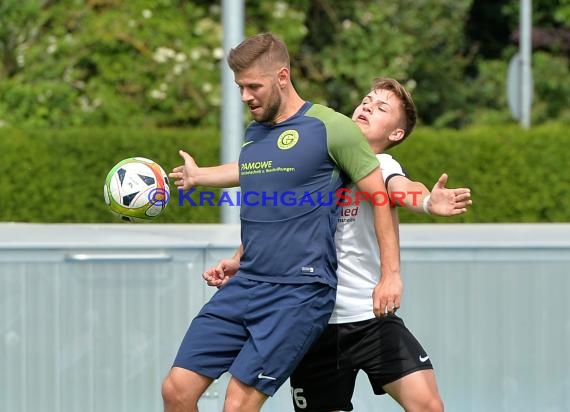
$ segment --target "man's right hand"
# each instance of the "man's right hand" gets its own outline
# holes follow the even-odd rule
[[[217,266],[206,270],[202,276],[209,286],[221,287],[236,273],[239,268],[239,260],[231,259],[222,259]]]
[[[185,190],[199,185],[197,178],[198,173],[199,169],[195,161],[186,151],[180,150],[179,153],[184,160],[184,164],[179,166],[175,167],[169,175],[169,178],[173,181],[176,186]]]
[[[179,153],[184,161],[183,165],[175,167],[169,175],[169,177],[179,189],[186,190],[199,186],[206,186],[222,188],[235,187],[239,186],[239,167],[237,161],[232,162],[221,165],[208,167],[199,167],[191,156],[186,152],[180,149]]]

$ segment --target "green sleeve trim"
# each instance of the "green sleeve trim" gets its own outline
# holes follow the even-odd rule
[[[307,111],[307,115],[320,119],[325,126],[327,133],[327,146],[329,155],[341,170],[342,170],[348,175],[352,182],[357,182],[379,167],[378,161],[369,144],[358,127],[350,118],[322,105],[315,104]]]

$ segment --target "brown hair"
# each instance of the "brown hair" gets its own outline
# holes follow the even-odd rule
[[[255,64],[260,63],[271,68],[278,65],[290,68],[290,61],[287,47],[283,41],[271,33],[263,33],[251,37],[245,40],[235,47],[230,50],[227,60],[231,70],[235,73],[251,67]]]
[[[404,137],[400,140],[393,143],[390,147],[394,146],[402,142],[413,130],[416,124],[417,118],[417,111],[411,95],[399,82],[391,78],[380,77],[373,80],[372,90],[386,90],[391,92],[401,101],[404,118],[404,123],[402,127],[404,131]]]

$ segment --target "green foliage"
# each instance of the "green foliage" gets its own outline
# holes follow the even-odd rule
[[[558,8],[555,10],[554,15],[555,20],[562,25],[566,26],[566,27],[570,26],[570,0],[560,0]]]
[[[482,223],[505,222],[570,222],[570,178],[564,173],[570,153],[570,137],[565,124],[544,124],[525,132],[518,125],[468,128],[460,131],[419,127],[406,144],[395,147],[391,152],[407,170],[412,179],[421,181],[430,189],[443,171],[449,174],[448,187],[470,187],[474,205],[467,214],[451,218],[439,218],[411,213],[404,210],[400,212],[402,222]],[[203,128],[194,130],[150,129],[135,131],[108,128],[70,129],[65,131],[0,129],[0,151],[4,154],[0,172],[5,178],[0,188],[0,220],[21,222],[106,223],[131,224],[119,222],[109,211],[104,203],[102,190],[105,177],[113,165],[126,157],[141,156],[155,160],[168,172],[182,162],[176,150],[183,149],[191,153],[201,166],[218,165],[219,141],[217,130]],[[171,200],[164,214],[155,220],[160,223],[211,223],[219,221],[220,207],[179,205],[177,189],[171,186]]]
[[[545,27],[553,27],[559,25],[568,27],[570,24],[570,0],[532,0],[532,21],[534,26]],[[510,21],[510,25],[515,28],[518,23],[519,13],[519,2],[506,1],[502,12],[506,18]]]
[[[489,60],[480,60],[478,67],[478,76],[471,78],[466,84],[468,107],[473,107],[473,111],[464,113],[465,122],[469,124],[496,125],[503,125],[516,122],[514,121],[510,112],[507,100],[507,63],[503,60]]]
[[[221,6],[219,1],[142,0],[134,1],[110,0],[2,0],[0,7],[0,126],[31,127],[68,127],[115,126],[139,128],[156,127],[218,126],[222,103],[220,73],[223,64]],[[290,47],[294,83],[305,98],[331,106],[349,115],[375,76],[390,76],[400,80],[414,95],[422,124],[458,128],[481,122],[512,122],[506,102],[506,66],[517,48],[509,36],[518,29],[519,3],[502,0],[489,4],[467,0],[401,0],[390,2],[378,0],[246,0],[245,5],[246,35],[271,30],[282,37]],[[533,103],[533,123],[540,123],[557,118],[568,119],[568,57],[562,44],[552,45],[534,53],[535,93]],[[569,0],[534,0],[533,21],[536,27],[568,30]]]
[[[19,45],[9,40],[4,41],[4,52],[13,55],[18,67],[9,70],[0,88],[0,93],[8,98],[0,103],[0,119],[12,125],[45,126],[82,126],[108,124],[128,126],[173,126],[216,123],[220,104],[219,63],[222,57],[221,43],[220,6],[199,6],[192,3],[171,0],[126,2],[108,0],[84,3],[73,1],[50,2],[33,29],[35,36],[25,36]],[[19,36],[17,27],[9,27],[3,38],[11,39]],[[33,21],[35,14],[29,11],[23,21]],[[7,21],[9,15],[0,15],[0,28]],[[19,6],[14,2],[12,12]]]
[[[449,176],[448,187],[470,187],[474,204],[468,213],[454,218],[440,218],[401,211],[401,222],[460,222],[483,223],[506,222],[570,222],[570,179],[564,171],[570,154],[570,135],[566,132],[567,126],[560,124],[548,124],[525,131],[516,125],[505,127],[470,127],[460,131],[419,128],[406,144],[395,147],[391,152],[406,168],[412,179],[424,182],[430,189],[442,173],[446,172]]]
[[[312,8],[308,21],[309,33],[298,61],[304,76],[298,82],[301,88],[314,100],[326,102],[344,113],[351,113],[364,90],[368,90],[375,76],[390,76],[402,81],[416,96],[415,100],[424,121],[431,123],[443,115],[446,110],[457,107],[462,97],[460,92],[462,75],[466,62],[460,55],[464,48],[463,27],[455,22],[465,20],[471,1],[421,1],[401,0],[397,2],[374,2],[378,7],[371,7],[369,1],[338,2],[331,0],[312,2]]]
[[[26,42],[35,37],[36,33],[36,23],[40,18],[41,5],[38,1],[30,0],[3,0],[0,4],[0,53],[2,66],[0,68],[0,73],[1,77],[11,76],[16,71],[19,64],[21,64],[21,57],[18,53]]]
[[[146,129],[138,131],[122,129],[69,129],[64,131],[44,130],[25,130],[0,128],[0,150],[3,154],[3,161],[0,166],[0,173],[6,177],[0,187],[0,221],[64,223],[120,222],[108,210],[103,199],[103,184],[108,171],[118,162],[126,157],[140,156],[152,159],[161,165],[167,173],[182,162],[177,149],[183,149],[194,155],[201,165],[215,165],[219,156],[219,136],[215,129],[186,130],[182,129]],[[219,221],[219,208],[206,206],[193,207],[185,203],[184,207],[178,207],[178,191],[172,184],[171,189],[171,201],[164,213],[155,220],[162,223],[180,222],[193,223],[210,223]]]
[[[535,103],[533,107],[533,121],[541,123],[554,118],[563,118],[563,115],[566,111],[566,116],[570,115],[570,72],[567,58],[559,57],[543,52],[536,52],[533,57],[534,86]]]

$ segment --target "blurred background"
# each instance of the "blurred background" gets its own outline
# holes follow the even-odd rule
[[[2,0],[0,7],[0,95],[0,121],[2,126],[63,127],[91,126],[168,127],[217,127],[220,119],[221,98],[220,65],[225,64],[222,42],[221,2],[209,0],[134,0]],[[422,124],[433,127],[462,127],[473,124],[505,124],[511,121],[506,99],[507,64],[519,47],[519,0],[401,0],[391,1],[357,0],[338,2],[331,0],[246,0],[245,5],[245,35],[274,30],[289,44],[293,63],[293,78],[302,95],[350,114],[375,75],[395,77],[405,84],[415,97]],[[570,88],[568,63],[570,55],[570,3],[566,0],[532,0],[534,89],[533,125],[555,120],[570,122]]]
[[[331,0],[237,0],[228,4],[243,4],[243,36],[273,30],[290,45],[294,83],[305,98],[329,105],[349,116],[376,76],[391,76],[403,83],[413,94],[421,120],[410,143],[393,151],[412,177],[431,186],[444,170],[450,174],[450,186],[470,186],[477,201],[472,212],[457,219],[464,222],[557,222],[570,220],[570,179],[565,171],[569,154],[570,94],[570,0],[398,0],[394,1],[354,0],[339,2]],[[200,165],[218,164],[221,151],[222,110],[230,101],[222,92],[222,72],[224,65],[222,2],[209,0],[1,0],[0,7],[0,148],[3,154],[0,172],[8,177],[0,188],[0,220],[44,222],[115,222],[101,201],[101,186],[108,170],[123,158],[139,155],[156,160],[167,172],[180,163],[177,151],[182,147],[194,155]],[[531,33],[532,99],[529,116],[530,128],[521,126],[508,103],[508,66],[520,50],[521,3],[531,4]],[[220,208],[204,206],[183,214],[171,207],[161,218],[161,222],[220,222]],[[436,218],[403,213],[403,222],[434,222]]]

